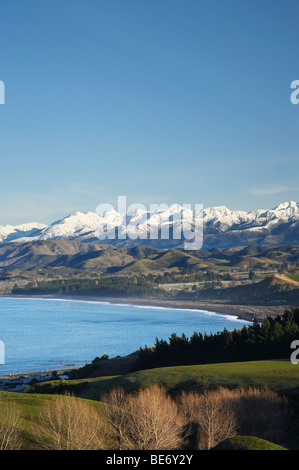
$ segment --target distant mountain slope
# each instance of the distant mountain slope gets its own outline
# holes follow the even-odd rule
[[[199,297],[206,300],[209,299],[236,302],[247,302],[249,301],[253,303],[257,302],[272,302],[270,303],[299,301],[299,282],[293,281],[288,277],[283,275],[275,274],[275,275],[267,277],[263,280],[255,283],[231,287],[229,288],[220,289],[216,291],[212,289],[208,289]]]
[[[49,240],[46,242],[42,240],[37,240],[39,241],[25,243],[15,242],[0,245],[0,268],[10,267],[8,268],[35,265],[35,266],[52,264],[57,265],[67,265],[67,260],[79,253],[83,256],[85,254],[95,252],[102,250],[101,246],[97,244],[83,244],[77,241],[61,240],[57,241]]]
[[[118,248],[108,245],[96,243],[85,243],[72,240],[39,240],[23,243],[15,242],[0,244],[0,273],[16,270],[33,270],[44,268],[58,274],[57,270],[63,268],[79,272],[118,274],[143,274],[154,273],[162,274],[167,271],[186,273],[193,273],[212,270],[243,271],[256,270],[267,271],[276,271],[291,265],[294,271],[299,269],[299,246],[259,247],[220,249],[186,251],[177,249],[165,250],[140,246],[136,247]]]
[[[78,212],[65,217],[48,225],[35,223],[21,225],[13,227],[8,225],[0,226],[0,244],[17,241],[22,243],[30,241],[43,240],[72,240],[87,243],[106,243],[119,247],[145,246],[164,249],[184,248],[184,236],[178,239],[173,235],[176,230],[181,231],[182,227],[180,220],[183,207],[178,205],[173,205],[169,209],[150,212],[138,210],[129,215],[123,215],[114,210],[107,211],[102,218],[92,211],[85,214]],[[233,247],[253,245],[299,245],[299,203],[291,201],[280,204],[273,209],[246,211],[233,211],[224,206],[203,209],[202,218],[204,239],[202,248],[206,250],[216,247],[224,249]],[[188,209],[184,214],[184,220],[188,220],[193,228],[199,219],[199,213]],[[100,240],[97,232],[99,228],[106,229],[107,239]],[[159,239],[152,239],[149,235],[149,225],[155,229]],[[139,238],[132,239],[137,225]],[[169,230],[169,238],[161,237]],[[111,238],[115,232],[115,239]]]

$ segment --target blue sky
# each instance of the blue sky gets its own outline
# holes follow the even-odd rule
[[[6,103],[0,106],[0,224],[18,224],[31,221],[49,223],[74,211],[94,211],[99,203],[117,204],[117,195],[126,195],[129,203],[202,204],[206,207],[221,205],[243,210],[273,207],[283,201],[298,201],[299,139],[299,107],[290,103],[291,81],[299,79],[299,4],[296,0],[49,0],[0,0],[0,78],[6,85]]]

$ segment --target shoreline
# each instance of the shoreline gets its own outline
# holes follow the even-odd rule
[[[276,316],[283,313],[287,309],[292,309],[295,305],[289,304],[278,304],[274,305],[264,304],[233,304],[221,302],[190,300],[180,300],[140,298],[124,298],[76,295],[62,295],[56,294],[42,295],[26,295],[0,294],[0,297],[12,298],[35,299],[76,301],[87,302],[95,302],[113,304],[121,304],[138,306],[143,307],[171,308],[187,310],[189,309],[212,313],[219,315],[225,315],[234,317],[238,319],[251,322],[255,319],[259,321],[265,320],[267,316]]]
[[[138,355],[138,350],[125,356],[119,356],[107,359],[108,360],[101,361],[98,368],[102,370],[100,376],[107,376],[122,375],[131,372],[131,366],[135,361]],[[57,372],[57,375],[67,375],[67,373],[78,369],[83,366],[75,366],[71,367],[63,368],[44,371],[36,371],[14,373],[13,377],[11,374],[4,374],[0,375],[0,380],[7,380],[16,381],[22,377],[26,377],[43,376],[48,377],[52,375],[52,372]],[[61,380],[55,378],[52,380]]]
[[[104,303],[108,304],[131,305],[142,307],[165,308],[188,310],[189,309],[212,313],[219,315],[231,316],[240,320],[251,322],[255,319],[262,322],[268,315],[273,317],[282,313],[287,309],[291,309],[294,305],[287,304],[271,305],[243,304],[245,305],[192,300],[175,300],[118,298],[76,295],[20,295],[0,294],[0,298],[5,298],[57,300]],[[15,379],[21,376],[45,375],[45,371],[31,371],[29,372],[15,373],[13,378],[11,374],[1,374],[0,379]],[[120,364],[129,360],[137,353],[133,351],[130,355],[107,359],[103,365],[107,366],[112,363]],[[58,369],[48,370],[46,375],[51,375],[52,371],[56,371],[60,374],[71,370],[80,368],[82,366],[73,366]]]
[[[58,369],[53,369],[45,371],[36,371],[22,372],[7,374],[1,374],[0,376],[0,380],[10,380],[14,381],[22,377],[46,376],[45,377],[51,376],[53,372],[57,372],[58,375],[63,375],[67,372],[78,369],[78,368],[82,366],[75,366],[71,367]],[[59,379],[52,379],[55,380],[61,380]]]

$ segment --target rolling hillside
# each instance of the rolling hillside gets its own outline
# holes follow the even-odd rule
[[[232,388],[253,386],[261,388],[266,387],[282,392],[293,393],[298,393],[299,383],[299,368],[286,359],[269,361],[258,361],[231,363],[165,367],[128,373],[123,375],[97,377],[72,380],[47,382],[41,383],[27,389],[28,394],[34,392],[40,394],[59,393],[63,390],[73,392],[79,397],[89,399],[98,400],[101,394],[118,386],[124,387],[126,391],[130,393],[154,384],[162,386],[170,393],[175,395],[183,390],[188,391],[201,391],[223,387]]]
[[[96,271],[100,273],[140,273],[169,270],[175,269],[180,272],[185,271],[194,272],[208,269],[217,266],[226,270],[230,268],[242,270],[247,269],[276,269],[281,268],[288,264],[299,267],[299,247],[295,246],[234,248],[221,250],[220,249],[187,251],[174,249],[170,250],[157,249],[146,247],[122,248],[118,249],[110,245],[102,245],[94,243],[82,243],[77,241],[63,240],[48,240],[42,241],[19,243],[13,243],[0,245],[0,272],[16,269],[33,269],[38,267],[47,269],[64,267],[75,270]]]
[[[155,384],[159,385],[174,398],[178,397],[182,391],[202,392],[222,388],[233,389],[270,389],[286,397],[293,412],[288,423],[288,428],[283,437],[284,448],[298,449],[297,428],[296,419],[298,412],[296,405],[298,394],[299,370],[287,361],[259,361],[257,362],[218,364],[164,368],[127,374],[119,376],[88,379],[77,381],[44,382],[30,388],[24,393],[0,392],[0,404],[17,406],[20,413],[20,420],[17,425],[21,438],[21,449],[28,450],[37,449],[38,442],[35,438],[47,423],[39,419],[42,406],[47,403],[54,405],[61,398],[66,401],[73,400],[79,405],[85,403],[101,413],[102,405],[100,399],[102,394],[118,386],[124,387],[125,391],[130,394]],[[257,444],[255,436],[247,438],[236,436],[229,442],[224,442],[224,448],[239,449],[279,449],[269,442],[261,441]],[[62,397],[60,396],[67,391],[76,395],[75,399],[68,396]],[[260,413],[259,408],[254,414]],[[74,401],[71,406],[74,411]]]
[[[9,243],[0,245],[0,293],[41,293],[82,294],[122,296],[134,291],[134,296],[138,296],[138,289],[142,296],[157,297],[174,300],[220,301],[256,303],[261,302],[298,302],[299,285],[289,277],[282,277],[282,272],[289,276],[299,270],[299,246],[261,247],[241,247],[237,248],[188,251],[175,249],[165,250],[139,246],[138,247],[116,248],[111,246],[67,240],[40,240],[40,241],[21,243]],[[125,285],[129,286],[130,290],[124,290]]]
[[[261,281],[243,285],[219,289],[220,290],[210,289],[206,289],[200,293],[200,298],[205,299],[229,300],[231,302],[247,302],[251,303],[266,302],[274,303],[281,302],[299,302],[299,282],[295,281],[284,275],[275,274],[275,275],[267,277]]]

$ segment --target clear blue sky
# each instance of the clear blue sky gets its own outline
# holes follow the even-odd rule
[[[99,203],[108,202],[116,206],[117,195],[126,195],[129,203],[159,203],[202,204],[206,207],[224,204],[232,209],[270,208],[283,201],[298,200],[299,148],[299,107],[290,103],[291,81],[299,79],[299,0],[0,0],[0,79],[6,84],[6,104],[0,106],[0,224],[17,224],[30,221],[49,223],[74,211],[94,211]]]

